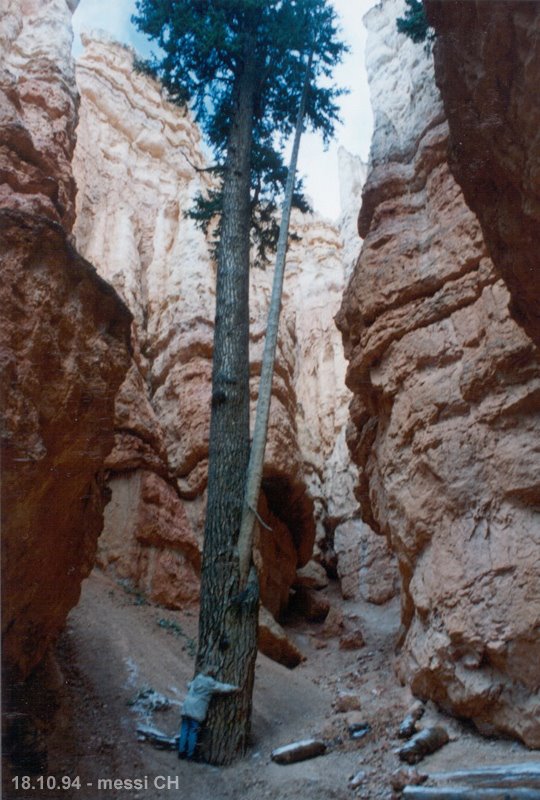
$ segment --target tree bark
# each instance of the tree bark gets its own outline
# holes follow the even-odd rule
[[[249,273],[250,239],[250,178],[254,103],[257,81],[254,37],[247,36],[243,64],[236,80],[235,103],[228,144],[223,189],[223,205],[218,261],[213,363],[207,511],[201,581],[201,601],[199,625],[199,644],[196,666],[198,672],[211,665],[217,666],[219,680],[239,685],[239,694],[217,697],[212,701],[202,741],[203,757],[211,764],[228,764],[245,751],[250,730],[252,696],[257,643],[258,593],[255,575],[247,597],[240,598],[237,546],[249,453]]]
[[[252,558],[252,554],[256,513],[262,477],[267,436],[275,358],[281,309],[282,292],[290,222],[298,156],[309,90],[313,53],[312,49],[308,59],[302,94],[297,117],[295,132],[282,210],[273,281],[259,386],[259,390],[254,429],[247,476],[241,527],[238,544],[240,576],[240,584],[243,589],[247,581]]]

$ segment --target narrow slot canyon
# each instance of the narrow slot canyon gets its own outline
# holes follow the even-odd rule
[[[3,795],[8,800],[120,800],[292,798],[388,800],[427,797],[540,797],[540,542],[539,183],[540,2],[502,2],[423,0],[428,40],[416,43],[395,24],[416,3],[398,0],[373,1],[364,17],[366,65],[374,124],[368,163],[339,147],[340,214],[334,221],[316,211],[292,210],[266,449],[253,551],[260,597],[252,727],[247,753],[228,766],[182,762],[174,751],[184,697],[195,670],[209,464],[217,268],[212,227],[204,232],[190,214],[195,199],[220,187],[203,134],[191,111],[171,103],[163,86],[138,67],[134,51],[102,31],[84,33],[82,54],[72,58],[73,18],[79,0],[7,0],[0,14],[0,117],[1,363],[2,375],[2,579]],[[255,415],[273,276],[273,254],[264,259],[253,248],[249,284],[249,379],[251,424]],[[443,730],[442,745],[408,761],[400,727],[412,713],[411,732]],[[278,747],[314,739],[323,754],[283,765],[272,756]]]

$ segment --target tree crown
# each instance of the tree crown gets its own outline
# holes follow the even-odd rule
[[[222,169],[227,151],[228,137],[234,114],[238,80],[246,65],[246,49],[249,45],[257,77],[254,100],[253,143],[251,162],[252,226],[263,252],[276,238],[276,225],[272,223],[277,198],[285,183],[287,170],[283,160],[284,145],[293,132],[305,75],[305,66],[310,50],[314,53],[306,115],[307,127],[322,134],[327,143],[339,118],[337,100],[343,92],[332,83],[332,72],[348,48],[339,38],[335,12],[327,0],[137,0],[134,24],[159,45],[161,54],[150,59],[148,67],[164,86],[173,102],[191,107],[215,155],[217,173]],[[220,208],[221,192],[217,190],[205,198],[199,198],[192,214],[203,227]],[[299,181],[294,204],[308,210]]]

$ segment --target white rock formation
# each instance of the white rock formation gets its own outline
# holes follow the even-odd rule
[[[369,159],[371,168],[381,162],[386,163],[389,157],[412,155],[424,133],[425,125],[432,126],[434,120],[442,121],[444,117],[441,98],[434,81],[430,54],[397,31],[396,19],[404,14],[406,7],[404,0],[386,0],[374,6],[363,18],[368,32],[366,43],[366,67],[374,116],[374,130]]]
[[[0,122],[2,133],[0,203],[33,214],[42,214],[59,222],[69,231],[74,219],[74,186],[71,167],[77,104],[71,48],[72,40],[71,15],[79,0],[52,0],[2,0],[0,11]]]
[[[367,175],[368,165],[359,157],[348,152],[343,146],[338,149],[338,163],[341,211],[339,222],[344,247],[342,259],[345,266],[346,279],[349,278],[358,258],[361,242],[358,231],[358,214],[362,191]]]

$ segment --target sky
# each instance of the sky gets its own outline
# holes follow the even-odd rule
[[[327,217],[334,219],[340,215],[338,163],[338,149],[341,144],[350,152],[367,161],[373,124],[369,93],[364,63],[365,38],[366,34],[362,21],[364,14],[375,4],[376,0],[332,0],[341,21],[343,39],[349,44],[351,51],[335,72],[336,84],[349,88],[351,93],[341,98],[341,115],[343,122],[337,129],[335,138],[325,152],[319,136],[307,133],[303,135],[299,160],[299,173],[304,176],[305,192],[310,198],[315,210]],[[75,35],[74,48],[75,57],[81,53],[80,32],[95,29],[105,30],[121,42],[129,44],[143,56],[150,53],[152,46],[132,25],[130,19],[135,10],[135,0],[81,0],[73,18]]]

